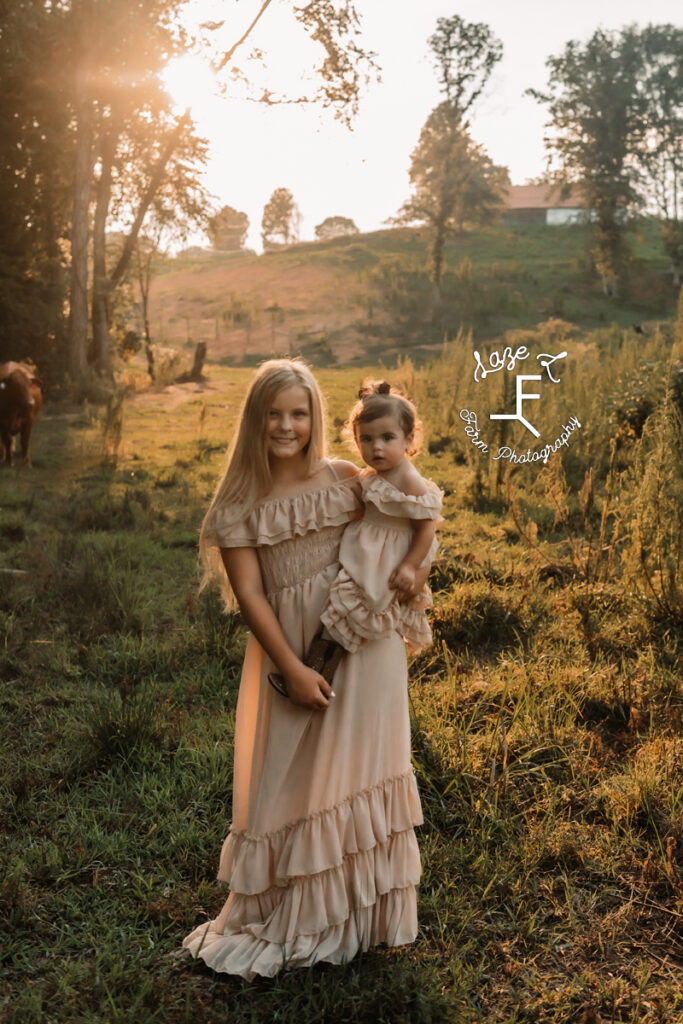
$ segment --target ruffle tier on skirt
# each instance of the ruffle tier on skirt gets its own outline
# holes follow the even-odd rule
[[[249,980],[257,975],[273,976],[284,966],[308,966],[321,961],[340,963],[350,960],[359,951],[383,943],[394,946],[414,941],[417,931],[415,886],[420,878],[420,856],[413,827],[423,820],[413,771],[348,798],[345,802],[264,836],[230,833],[223,847],[218,877],[229,882],[232,891],[218,918],[196,927],[182,945],[214,970],[238,974]]]

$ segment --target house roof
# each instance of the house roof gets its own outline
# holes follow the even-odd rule
[[[564,199],[560,199],[560,189],[553,190],[547,185],[514,185],[509,187],[507,205],[509,209],[539,209],[560,208],[581,209],[583,205],[582,199],[579,193],[574,192]]]

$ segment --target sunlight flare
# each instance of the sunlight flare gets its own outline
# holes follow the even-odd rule
[[[189,108],[195,117],[200,117],[205,114],[217,96],[217,78],[208,61],[197,54],[189,54],[170,60],[164,70],[162,76],[164,87],[173,101],[175,113],[181,113]]]

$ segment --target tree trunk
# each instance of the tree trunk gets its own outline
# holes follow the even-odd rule
[[[88,222],[90,187],[92,136],[92,105],[85,66],[82,71],[76,103],[76,157],[71,238],[71,258],[68,368],[72,381],[80,383],[87,373],[88,289]]]
[[[151,283],[153,250],[149,249],[144,258],[138,243],[136,251],[137,276],[141,300],[145,346],[145,351],[149,376],[151,380],[155,380],[154,355],[152,346],[149,319],[149,296]],[[158,239],[155,243],[155,250],[158,244]]]
[[[145,351],[147,362],[148,373],[151,380],[155,380],[154,353],[152,346],[148,320],[145,316],[144,326],[145,340]]]
[[[92,300],[92,322],[94,353],[94,362],[99,373],[111,375],[111,364],[109,318],[109,297],[110,291],[106,268],[106,226],[111,194],[113,162],[115,153],[117,133],[112,116],[103,130],[100,154],[101,168],[97,189],[97,196],[93,232],[93,277]]]
[[[176,383],[199,382],[203,379],[203,366],[206,358],[207,346],[205,342],[201,341],[197,343],[194,355],[193,365],[190,370],[183,373],[176,378]]]
[[[144,271],[141,268],[140,279],[140,286],[142,305],[145,345],[145,351],[147,362],[148,372],[151,380],[155,380],[154,358],[154,354],[152,346],[149,319],[149,288],[151,276],[148,269],[146,278],[143,282],[143,275]]]
[[[443,257],[445,242],[445,236],[444,223],[440,221],[434,227],[434,235],[431,252],[432,268],[432,276],[434,287],[433,302],[433,306],[435,310],[441,307],[441,283],[443,268]]]
[[[126,271],[131,257],[146,213],[154,198],[163,180],[166,165],[178,143],[184,129],[189,121],[189,114],[186,113],[179,121],[176,127],[171,134],[158,160],[148,186],[143,196],[133,224],[126,238],[120,258],[109,280],[109,288],[110,294],[121,280]]]

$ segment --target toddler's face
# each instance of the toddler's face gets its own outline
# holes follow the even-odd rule
[[[412,443],[412,435],[406,435],[395,417],[387,415],[368,422],[361,422],[356,424],[356,441],[361,455],[365,463],[373,468],[379,473],[384,473],[400,464]]]

